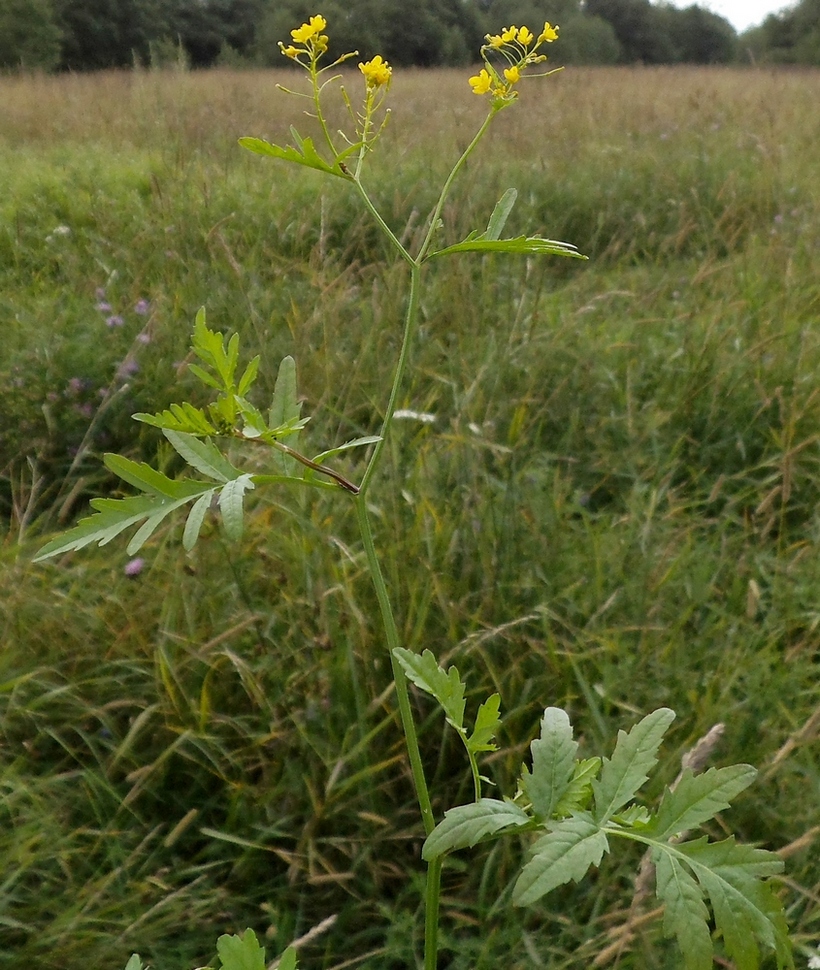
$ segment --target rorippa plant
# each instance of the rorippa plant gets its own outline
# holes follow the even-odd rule
[[[756,970],[761,950],[772,950],[779,968],[793,966],[784,910],[768,879],[781,871],[782,861],[766,850],[736,843],[733,836],[717,842],[687,834],[710,820],[755,779],[755,769],[745,764],[711,769],[697,775],[687,768],[653,811],[637,799],[656,762],[662,740],[675,715],[668,709],[655,710],[617,738],[610,757],[581,757],[567,713],[548,706],[515,790],[502,797],[485,797],[479,758],[495,749],[500,723],[500,696],[492,694],[467,718],[464,681],[454,665],[445,670],[429,649],[419,654],[403,648],[376,546],[368,496],[379,467],[416,336],[424,268],[439,259],[486,252],[583,258],[572,245],[536,236],[504,237],[504,227],[517,196],[513,188],[503,194],[484,228],[453,245],[441,245],[442,212],[455,178],[476,149],[497,114],[516,105],[523,84],[555,72],[538,68],[546,63],[545,47],[557,39],[557,29],[548,22],[537,36],[527,27],[510,26],[487,38],[481,52],[484,67],[468,81],[474,93],[487,101],[487,116],[445,180],[416,249],[408,249],[395,235],[369,195],[364,180],[368,160],[384,128],[392,68],[380,55],[359,64],[365,91],[356,106],[344,88],[334,88],[348,110],[349,132],[330,132],[324,104],[336,67],[355,53],[327,63],[326,19],[318,14],[291,32],[291,43],[281,45],[283,55],[305,69],[312,112],[319,128],[318,143],[291,128],[292,143],[282,146],[249,136],[240,143],[251,152],[306,167],[348,184],[406,266],[408,281],[403,335],[378,434],[335,445],[308,457],[299,441],[308,419],[300,414],[293,358],[281,361],[272,401],[264,413],[250,400],[260,357],[240,367],[239,335],[225,336],[208,328],[203,308],[194,326],[192,373],[215,394],[205,409],[184,401],[156,414],[136,414],[135,419],[158,428],[196,475],[175,480],[142,463],[107,454],[106,466],[140,493],[126,498],[93,500],[94,513],[41,550],[35,562],[110,540],[136,526],[127,551],[133,555],[172,512],[189,506],[181,544],[190,551],[198,540],[206,515],[217,514],[229,539],[241,537],[246,493],[265,485],[332,489],[354,504],[369,572],[376,592],[425,839],[421,855],[426,867],[424,969],[437,970],[440,874],[448,854],[507,836],[526,840],[530,848],[513,889],[514,904],[531,906],[558,886],[583,879],[619,839],[644,846],[656,870],[656,893],[665,907],[664,931],[678,941],[687,970],[707,970],[713,965],[714,937],[722,938],[723,953],[740,970]],[[473,800],[435,819],[409,698],[409,683],[434,697],[463,744],[473,781]],[[224,970],[263,970],[266,958],[251,929],[241,937],[220,937],[217,949]],[[370,447],[357,483],[328,464],[344,449]],[[237,443],[256,446],[255,462],[244,465]],[[295,970],[297,953],[289,947],[279,966]],[[258,472],[260,445],[267,450],[265,473]],[[136,954],[129,962],[129,970],[143,966]]]

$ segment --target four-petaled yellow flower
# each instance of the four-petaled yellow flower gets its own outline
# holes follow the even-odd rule
[[[492,78],[486,69],[482,69],[478,75],[469,78],[469,82],[475,94],[482,95],[490,91],[492,84]]]
[[[365,63],[360,63],[359,68],[364,76],[368,88],[375,88],[387,84],[390,80],[392,73],[392,69],[387,62],[380,55],[376,55],[373,59]]]
[[[504,75],[509,84],[512,85],[516,83],[520,80],[520,72],[518,66],[513,66],[504,70]]]
[[[280,48],[283,55],[292,59],[295,59],[302,51],[294,46],[290,46],[286,47],[280,44]]]
[[[545,21],[543,30],[537,39],[528,27],[512,25],[503,28],[499,35],[485,34],[486,44],[480,49],[485,68],[468,80],[473,90],[478,95],[489,94],[496,109],[513,102],[517,97],[517,92],[512,89],[522,78],[526,69],[547,60],[547,56],[538,51],[542,44],[558,39],[558,28]],[[495,51],[503,55],[507,62],[502,74],[489,62],[488,53]]]
[[[293,29],[291,34],[294,41],[301,44],[306,44],[321,34],[327,25],[325,18],[319,14],[311,17],[309,22],[301,25],[301,27]]]

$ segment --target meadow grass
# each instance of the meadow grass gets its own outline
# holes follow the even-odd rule
[[[246,133],[281,140],[289,124],[310,128],[299,103],[276,89],[292,72],[222,72],[1,78],[0,501],[5,540],[0,551],[0,967],[120,967],[134,949],[162,969],[205,964],[217,933],[253,926],[274,952],[333,915],[335,923],[303,946],[305,966],[409,967],[419,949],[420,829],[353,510],[334,494],[255,493],[250,526],[240,546],[227,545],[216,530],[186,558],[173,527],[148,546],[139,575],[128,577],[123,543],[34,568],[28,562],[47,534],[83,513],[87,499],[118,488],[99,461],[108,449],[175,467],[153,432],[130,421],[132,411],[157,409],[191,390],[185,363],[195,308],[206,303],[210,325],[240,331],[248,354],[262,353],[262,391],[270,391],[282,355],[295,355],[315,449],[376,430],[402,319],[402,272],[344,188],[242,153],[235,140]],[[512,184],[520,195],[509,226],[577,243],[591,263],[495,258],[451,260],[429,269],[421,330],[402,407],[435,415],[435,422],[399,421],[375,490],[388,578],[406,645],[458,664],[478,699],[499,690],[509,753],[486,759],[486,774],[508,792],[545,704],[566,706],[589,754],[654,706],[679,712],[661,766],[671,782],[684,752],[717,721],[727,724],[715,763],[753,762],[762,775],[726,818],[730,830],[787,855],[783,893],[802,960],[820,943],[818,524],[820,199],[815,159],[820,130],[820,73],[668,69],[575,69],[525,92],[522,105],[502,114],[443,215],[449,241],[484,223],[497,197]],[[618,958],[624,968],[677,966],[656,917],[643,922],[619,951],[637,857],[616,857],[599,879],[554,893],[537,911],[513,912],[508,899],[522,847],[507,841],[445,866],[443,959],[448,967],[576,967]],[[479,124],[483,110],[459,71],[397,73],[391,122],[372,172],[373,195],[400,237],[420,232],[438,181]],[[423,696],[416,698],[437,812],[470,796],[470,774],[455,739]]]

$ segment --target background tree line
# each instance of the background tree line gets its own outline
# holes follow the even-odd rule
[[[0,0],[0,68],[80,71],[137,65],[163,66],[174,59],[199,68],[217,64],[270,66],[283,63],[276,42],[289,37],[289,29],[320,9],[332,25],[332,41],[337,52],[356,48],[366,57],[378,52],[397,65],[431,66],[472,63],[485,33],[511,23],[537,25],[545,20],[562,25],[561,60],[566,63],[642,63],[646,64],[760,62],[820,65],[820,0],[804,0],[739,37],[727,20],[695,4],[682,9],[648,0],[414,0],[325,0],[317,5],[313,0]]]

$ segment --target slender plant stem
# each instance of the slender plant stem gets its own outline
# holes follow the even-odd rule
[[[493,106],[481,126],[472,140],[453,167],[443,186],[429,224],[427,233],[415,261],[419,263],[424,259],[438,225],[442,210],[450,189],[458,173],[487,130],[495,115],[501,109]]]
[[[425,898],[425,951],[424,970],[437,970],[439,914],[441,873],[443,857],[439,857],[428,864]]]
[[[367,193],[364,187],[357,177],[352,179],[366,207],[378,224],[381,230],[390,241],[402,259],[409,263],[412,266],[418,266],[419,262],[412,257],[387,224],[374,204]]]
[[[425,834],[429,834],[435,825],[428,789],[422,765],[415,726],[410,705],[407,679],[393,651],[400,645],[398,632],[382,572],[375,548],[365,495],[363,491],[356,498],[357,515],[370,573],[375,589],[384,626],[403,730],[405,735],[413,780],[416,788]]]
[[[411,347],[418,326],[421,280],[421,263],[430,245],[446,198],[457,174],[484,134],[498,109],[494,107],[448,176],[432,215],[430,225],[417,257],[413,258],[388,226],[369,197],[359,178],[365,149],[363,145],[353,180],[365,205],[398,253],[410,266],[409,294],[401,347],[380,435],[366,468],[355,500],[358,520],[370,574],[375,589],[384,626],[402,725],[425,833],[429,835],[435,823],[410,703],[407,677],[394,652],[400,645],[398,630],[374,542],[367,501],[367,493],[382,454],[406,371]],[[424,970],[437,970],[441,871],[443,861],[439,858],[428,864],[425,894],[425,927]],[[476,796],[480,798],[480,784],[475,759],[470,757]]]
[[[416,331],[420,296],[420,266],[414,261],[411,265],[410,288],[402,343],[391,390],[382,424],[380,435],[366,468],[360,484],[360,494],[365,495],[372,480],[387,438],[408,362],[412,342]]]

